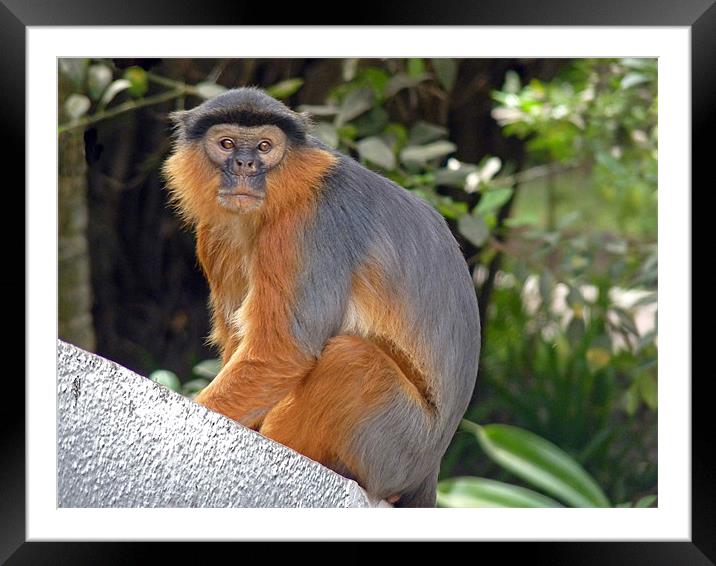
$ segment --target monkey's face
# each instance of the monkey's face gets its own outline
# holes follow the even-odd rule
[[[208,129],[202,141],[205,152],[211,162],[220,172],[221,180],[216,197],[218,204],[229,211],[240,212],[248,212],[260,207],[266,196],[267,174],[281,163],[287,151],[288,140],[286,135],[279,127],[271,125],[248,127],[231,124],[215,124]]]

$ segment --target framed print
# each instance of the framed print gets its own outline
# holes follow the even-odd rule
[[[4,412],[0,557],[9,564],[139,560],[155,541],[435,541],[490,542],[502,555],[547,563],[709,564],[716,560],[712,444],[704,379],[691,375],[691,184],[704,175],[713,102],[716,8],[710,0],[654,6],[646,2],[596,4],[508,2],[389,5],[365,11],[352,26],[318,25],[288,11],[265,23],[234,5],[231,16],[211,2],[201,6],[156,2],[146,6],[75,2],[37,6],[2,0],[3,129],[14,134],[5,165],[25,163],[13,192],[25,211],[25,387],[16,375],[6,376],[6,398],[16,400],[17,413]],[[216,354],[200,345],[208,332],[207,285],[194,261],[194,244],[164,200],[159,172],[173,142],[166,116],[172,110],[179,137],[196,128],[187,111],[233,87],[257,84],[294,110],[310,112],[320,140],[417,193],[442,215],[468,257],[483,323],[498,303],[502,323],[487,329],[494,340],[483,386],[494,392],[493,406],[467,412],[437,484],[437,509],[211,509],[200,505],[58,504],[56,346],[69,331],[57,314],[63,280],[58,275],[58,216],[64,203],[53,186],[66,182],[66,148],[57,139],[72,130],[86,157],[76,162],[94,200],[90,253],[95,278],[103,271],[127,282],[120,293],[95,281],[93,315],[104,330],[97,352],[166,385]],[[621,307],[604,311],[603,326],[615,329],[616,342],[588,341],[600,313],[584,274],[600,266],[616,281],[649,280],[649,306],[647,331]],[[508,271],[497,257],[512,252],[525,267],[543,261],[569,285]],[[540,319],[541,328],[522,314],[531,292],[545,306],[560,299],[571,318]],[[172,230],[178,258],[171,298],[159,265],[172,260],[151,247]],[[616,478],[594,462],[612,437],[620,438],[623,461]],[[94,72],[69,98],[61,93],[68,60]],[[587,166],[604,201],[580,202],[570,184],[579,182]],[[618,226],[620,238],[578,239],[569,225]],[[132,133],[104,126],[125,109],[143,109]],[[136,275],[117,274],[117,245],[145,258],[128,269]],[[97,206],[97,198],[120,198],[125,184],[143,188],[112,210]],[[598,403],[618,407],[623,417],[598,430]],[[204,293],[198,309],[171,310],[185,299],[188,285]],[[536,197],[520,201],[509,220],[516,185],[532,181]],[[188,340],[164,340],[164,354],[145,345],[166,328]],[[513,353],[506,344],[514,336],[534,336],[534,349]],[[560,358],[572,345],[559,340],[560,332],[584,344],[580,358]],[[518,385],[494,376],[518,367],[531,377]],[[479,447],[482,464],[471,467],[461,459]],[[606,84],[618,85],[625,101],[611,99]],[[528,235],[516,243],[502,236],[509,230]],[[225,132],[220,141],[225,151],[237,142]],[[599,208],[610,199],[617,222]],[[528,416],[500,420],[512,407]],[[631,461],[630,445],[639,445],[644,455]],[[459,82],[457,69],[470,69],[470,81]],[[124,152],[125,165],[108,159],[113,152]],[[281,142],[262,131],[265,148]],[[138,298],[163,295],[153,307]],[[570,254],[552,242],[568,238]],[[378,108],[388,90],[397,99]],[[657,356],[656,311],[661,322]],[[534,221],[529,203],[543,211]],[[519,441],[534,450],[517,453]],[[542,464],[529,458],[541,450]],[[124,233],[109,234],[121,222]],[[400,497],[385,497],[400,508]]]

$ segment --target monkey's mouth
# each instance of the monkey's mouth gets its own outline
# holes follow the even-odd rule
[[[218,191],[218,203],[228,209],[239,210],[244,210],[257,207],[264,199],[265,195],[244,186],[230,188]]]

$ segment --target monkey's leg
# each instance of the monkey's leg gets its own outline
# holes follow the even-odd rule
[[[265,358],[244,358],[244,352],[240,350],[233,353],[229,361],[209,385],[195,397],[195,401],[214,411],[233,419],[250,428],[257,429],[266,414],[297,385],[313,367],[314,361],[310,357],[297,354],[282,356],[278,353],[272,356],[265,354]]]
[[[260,429],[261,433],[357,481],[372,495],[382,498],[400,496],[409,506],[435,506],[436,469],[441,455],[436,452],[434,439],[435,416],[417,389],[397,364],[385,351],[369,341],[353,336],[338,336],[328,342],[315,367],[299,385],[267,414]]]

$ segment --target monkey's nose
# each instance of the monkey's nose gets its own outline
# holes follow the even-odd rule
[[[250,174],[256,172],[256,163],[254,159],[240,156],[235,159],[235,163],[236,169],[238,174]]]

